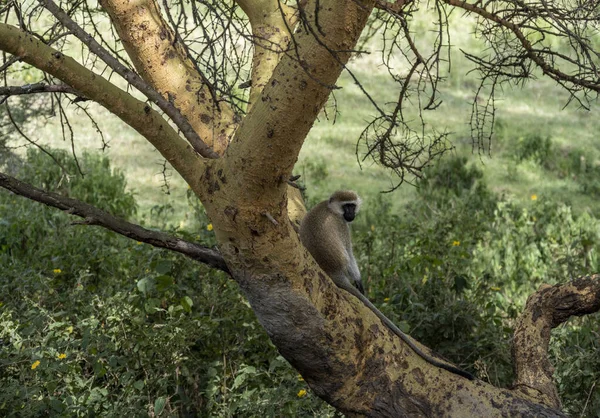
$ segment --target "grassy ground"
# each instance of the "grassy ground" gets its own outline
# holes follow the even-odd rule
[[[452,72],[442,87],[442,105],[428,116],[429,123],[439,131],[451,131],[456,153],[469,155],[473,162],[483,168],[488,183],[497,190],[527,201],[531,195],[571,202],[578,211],[593,208],[598,199],[583,192],[577,178],[542,168],[540,164],[516,163],[514,156],[520,142],[527,136],[536,135],[550,138],[554,152],[567,158],[575,150],[584,151],[586,159],[585,164],[599,165],[600,144],[597,140],[600,124],[597,105],[589,112],[572,105],[564,109],[569,96],[549,80],[543,78],[527,83],[524,88],[505,88],[498,102],[496,130],[490,153],[472,153],[469,121],[471,106],[478,83],[477,74],[468,72],[472,66],[459,52],[459,48],[475,50],[481,47],[471,35],[471,27],[453,16],[452,22],[459,25],[452,32],[453,43],[456,47],[452,56]],[[350,187],[369,197],[389,188],[396,180],[392,174],[366,161],[360,166],[355,152],[357,140],[362,129],[376,112],[348,74],[344,74],[339,81],[340,90],[335,91],[339,113],[334,124],[323,113],[306,140],[295,173],[302,174],[311,200],[321,199],[337,188]],[[130,189],[136,193],[140,207],[139,216],[146,217],[155,206],[169,205],[173,207],[173,223],[184,225],[188,216],[185,195],[187,186],[173,170],[168,170],[168,195],[164,180],[161,156],[134,131],[100,107],[93,104],[89,106],[110,146],[107,151],[114,165],[125,172]],[[372,96],[380,103],[393,101],[398,89],[378,62],[379,55],[375,52],[353,60],[350,66]],[[98,134],[85,117],[73,118],[78,151],[99,149],[102,145]],[[34,137],[43,138],[42,142],[54,146],[70,148],[70,144],[62,140],[58,117],[44,121],[35,127]],[[396,204],[401,204],[413,197],[414,187],[406,184],[389,197]],[[403,61],[397,60],[396,64],[401,67]],[[423,22],[424,34],[427,28]]]

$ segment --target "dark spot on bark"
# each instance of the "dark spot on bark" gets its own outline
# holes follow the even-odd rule
[[[307,86],[307,82],[304,80],[303,79],[300,83],[300,90],[305,90]]]
[[[212,119],[209,115],[205,114],[201,114],[200,117],[201,122],[205,124],[210,124]]]
[[[165,55],[164,54],[164,59],[166,60],[170,60],[176,58],[176,53],[174,49],[169,49]]]
[[[165,39],[170,38],[168,31],[164,28],[160,31],[159,35],[160,39],[164,41]]]
[[[373,324],[369,327],[369,331],[373,334],[377,336],[379,336],[379,335],[381,332],[380,328],[378,324]]]
[[[59,52],[55,52],[51,55],[56,59],[61,59],[63,55]]]
[[[271,127],[267,132],[267,136],[268,138],[272,138],[274,135],[274,131]]]
[[[425,380],[424,375],[421,369],[420,368],[416,368],[412,370],[412,372],[413,376],[417,382],[418,383],[421,385],[423,385],[425,384]]]
[[[235,222],[237,214],[238,214],[238,209],[232,206],[227,206],[224,210],[224,214],[234,222]]]
[[[543,310],[541,306],[538,305],[534,307],[534,308],[532,311],[532,318],[534,322],[538,322],[537,321],[543,314]]]
[[[219,169],[217,172],[218,177],[221,182],[221,183],[226,184],[227,182],[227,180],[224,174],[222,169]]]
[[[256,237],[260,236],[260,233],[256,230],[252,228],[249,228],[250,230],[251,235]]]
[[[149,105],[145,105],[144,107],[144,111],[147,115],[148,114],[151,112],[151,109]]]
[[[208,192],[209,194],[213,194],[215,192],[220,190],[220,186],[217,180],[213,180],[212,169],[213,168],[209,167],[205,170],[204,176],[203,176],[209,186],[208,188]]]
[[[274,87],[278,84],[278,81],[275,79],[274,78],[271,82],[271,86]]]

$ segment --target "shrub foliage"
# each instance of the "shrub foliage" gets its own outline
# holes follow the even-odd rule
[[[302,378],[278,355],[233,281],[186,258],[131,241],[96,227],[73,225],[70,216],[0,191],[0,330],[0,416],[336,416],[333,410],[311,394]],[[372,198],[354,229],[356,251],[370,298],[397,324],[436,351],[495,385],[511,385],[510,340],[514,323],[527,297],[543,283],[559,283],[599,270],[600,221],[589,213],[575,214],[568,206],[540,198],[523,203],[496,195],[487,188],[481,171],[459,156],[443,161],[420,182],[416,200],[400,210],[394,209],[389,197]],[[566,413],[590,417],[600,415],[600,395],[594,389],[599,378],[600,361],[598,316],[573,320],[554,333],[551,352]],[[123,174],[113,171],[105,158],[87,154],[79,163],[85,176],[66,177],[63,171],[38,152],[28,153],[29,167],[20,172],[27,181],[87,201],[122,217],[135,216],[135,199],[126,189]],[[171,231],[207,245],[213,245],[209,222],[201,208],[190,198],[191,209],[197,219],[197,231]],[[167,210],[156,210],[154,221],[167,225]],[[63,167],[75,168],[66,154],[59,154]]]

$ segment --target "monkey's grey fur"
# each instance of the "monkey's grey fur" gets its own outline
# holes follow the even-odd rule
[[[412,350],[429,363],[433,365],[472,380],[474,378],[471,374],[451,365],[438,360],[425,353],[405,334],[376,308],[363,294],[364,292],[359,270],[352,249],[350,230],[348,224],[353,221],[360,208],[362,201],[354,191],[336,191],[329,199],[321,202],[308,212],[302,221],[300,227],[300,237],[301,241],[322,269],[327,273],[337,286],[347,291],[360,300],[391,330],[407,344]]]

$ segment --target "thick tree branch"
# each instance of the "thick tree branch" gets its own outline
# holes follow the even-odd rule
[[[181,39],[163,18],[156,1],[152,0],[135,1],[119,0],[100,0],[102,5],[110,15],[112,23],[120,37],[121,41],[139,74],[153,86],[163,96],[169,99],[186,118],[201,138],[219,154],[224,152],[237,125],[233,111],[226,102],[220,101],[214,88],[193,63]]]
[[[88,98],[98,102],[141,134],[162,154],[190,185],[198,182],[197,170],[202,167],[202,161],[186,142],[178,134],[161,115],[147,104],[135,98],[100,76],[94,73],[64,54],[46,45],[39,40],[15,27],[0,23],[0,49],[19,57],[24,61],[50,74],[66,83]]]
[[[327,99],[336,81],[355,46],[360,33],[373,6],[373,1],[356,1],[328,2],[326,6],[320,1],[310,1],[301,12],[304,26],[311,26],[311,30],[301,30],[293,35],[294,48],[281,58],[270,79],[239,128],[226,154],[229,159],[223,169],[233,173],[240,173],[247,180],[246,191],[252,194],[252,200],[257,201],[268,199],[275,203],[281,201],[286,183],[291,173],[304,140]],[[276,211],[282,216],[281,207]],[[270,196],[264,191],[276,193]],[[315,22],[318,14],[318,29]]]
[[[552,286],[545,286],[529,297],[524,311],[518,321],[515,329],[513,345],[513,359],[516,377],[514,385],[515,390],[520,392],[543,404],[556,408],[560,408],[560,401],[555,383],[553,379],[553,368],[548,358],[548,348],[552,329],[566,321],[572,316],[580,316],[598,312],[600,308],[600,274],[577,279],[569,283]]]
[[[218,155],[205,143],[202,140],[186,118],[180,113],[178,109],[147,83],[139,76],[121,63],[90,35],[86,32],[73,21],[70,16],[61,9],[51,0],[37,0],[47,9],[67,28],[96,55],[101,59],[113,70],[141,92],[150,100],[168,115],[181,131],[185,137],[193,147],[196,152],[205,157],[212,158],[218,158]]]
[[[61,210],[84,219],[80,224],[101,226],[126,237],[158,247],[178,252],[194,260],[228,273],[228,268],[219,252],[162,232],[150,230],[116,217],[89,204],[37,188],[8,175],[0,172],[0,186],[16,194]]]
[[[246,14],[250,22],[254,39],[254,48],[252,62],[251,89],[248,108],[248,112],[258,98],[264,87],[268,82],[283,53],[288,50],[288,46],[292,36],[290,32],[298,22],[298,12],[279,0],[236,0]]]

